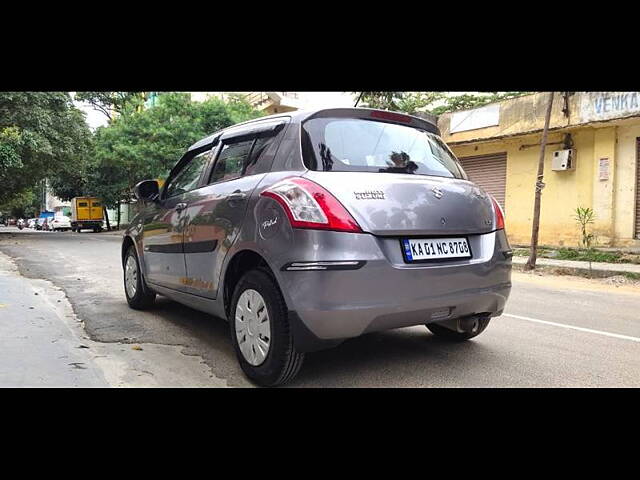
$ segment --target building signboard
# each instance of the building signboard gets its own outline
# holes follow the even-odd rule
[[[640,115],[640,92],[583,92],[581,102],[581,122],[587,122],[605,120],[630,116],[635,115]]]

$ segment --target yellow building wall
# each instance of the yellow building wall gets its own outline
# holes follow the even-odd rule
[[[616,126],[605,128],[599,128],[595,130],[594,137],[594,153],[593,157],[594,173],[592,178],[593,186],[593,198],[591,207],[593,208],[595,215],[595,221],[592,230],[596,237],[597,244],[602,245],[612,245],[615,237],[613,222],[614,222],[614,189],[616,173]],[[609,160],[609,180],[601,180],[599,174],[599,164],[600,160],[606,158]]]
[[[546,149],[545,158],[544,188],[542,195],[539,240],[540,245],[577,246],[581,237],[579,229],[574,217],[576,207],[593,207],[593,197],[595,169],[594,154],[597,141],[601,152],[605,151],[601,144],[611,141],[607,135],[600,135],[597,140],[594,128],[585,128],[571,132],[577,154],[575,171],[556,172],[551,169],[552,152],[562,145],[551,145]],[[539,153],[538,145],[520,148],[524,145],[539,144],[541,135],[527,136],[473,145],[451,146],[454,153],[460,157],[507,152],[507,162],[505,210],[507,235],[512,243],[525,245],[530,244],[535,186]],[[563,141],[564,133],[554,133],[549,135],[548,143]]]
[[[560,142],[568,131],[572,135],[577,154],[575,171],[555,172],[551,170],[551,155],[554,150],[561,149],[562,145],[549,145],[545,157],[545,187],[542,194],[540,244],[559,246],[578,246],[581,236],[574,212],[577,206],[593,208],[596,222],[591,226],[598,246],[640,246],[640,240],[634,238],[636,203],[636,183],[638,164],[636,157],[636,138],[640,137],[640,119],[636,114],[599,121],[583,120],[581,114],[582,92],[576,92],[569,100],[569,117],[562,110],[565,102],[558,92],[553,103],[548,143]],[[453,133],[449,132],[452,113],[442,114],[437,121],[443,138],[459,157],[507,152],[506,207],[506,227],[510,240],[515,244],[530,244],[534,192],[541,134],[549,94],[543,92],[500,102],[500,125]],[[600,158],[609,158],[609,180],[600,180]],[[538,144],[524,149],[520,147],[531,144]]]

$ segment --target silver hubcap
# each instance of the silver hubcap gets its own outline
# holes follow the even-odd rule
[[[257,366],[263,363],[269,351],[271,340],[270,324],[269,317],[263,297],[257,291],[250,289],[246,289],[241,295],[237,303],[235,314],[235,328],[237,341],[241,352],[246,361],[252,365]]]
[[[135,259],[131,254],[127,259],[125,266],[125,287],[127,291],[129,298],[133,298],[135,296],[137,289],[137,279],[138,275],[137,268],[137,264]]]

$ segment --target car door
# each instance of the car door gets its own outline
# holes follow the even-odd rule
[[[221,268],[225,255],[233,243],[242,225],[247,209],[248,200],[256,187],[269,170],[280,139],[279,134],[287,121],[279,120],[255,126],[248,132],[244,131],[231,132],[222,136],[217,151],[217,157],[212,165],[206,186],[191,192],[185,220],[187,224],[184,237],[185,260],[188,280],[188,292],[208,298],[216,298]]]
[[[189,192],[196,188],[208,163],[211,151],[210,147],[205,150],[191,152],[185,156],[170,175],[158,201],[152,204],[145,216],[143,232],[143,246],[146,266],[145,277],[148,282],[176,289],[183,289],[186,282],[186,270],[183,251],[183,236],[185,225],[185,211]]]

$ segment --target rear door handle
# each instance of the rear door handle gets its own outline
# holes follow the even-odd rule
[[[177,205],[176,203],[175,210],[178,212],[180,212],[186,208],[187,208],[187,203],[178,203]]]

